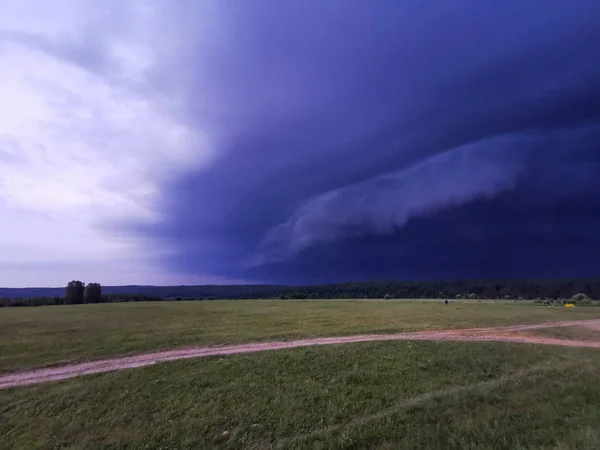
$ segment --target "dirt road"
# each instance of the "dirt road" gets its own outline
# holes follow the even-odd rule
[[[308,339],[289,341],[266,342],[214,347],[198,347],[137,355],[43,369],[8,374],[0,376],[0,389],[41,383],[92,374],[141,367],[161,362],[201,357],[248,353],[311,346],[360,342],[405,340],[418,341],[496,341],[576,347],[600,348],[600,342],[591,341],[566,340],[517,334],[521,332],[543,328],[576,326],[588,326],[600,327],[600,320],[587,320],[585,321],[568,321],[489,328],[479,328],[456,330],[421,331],[393,334],[378,334]]]

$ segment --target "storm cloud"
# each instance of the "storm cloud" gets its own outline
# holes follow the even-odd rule
[[[600,26],[600,4],[596,1],[520,0],[490,3],[471,0],[386,2],[340,1],[270,2],[258,1],[178,2],[167,8],[158,1],[144,8],[116,8],[111,20],[91,28],[78,39],[45,39],[22,31],[0,34],[0,43],[31,47],[96,75],[131,98],[152,106],[154,122],[135,122],[132,141],[151,155],[136,172],[153,193],[143,198],[143,214],[103,214],[93,223],[106,239],[134,240],[139,258],[158,262],[158,270],[175,279],[249,280],[258,282],[309,283],[372,279],[408,279],[595,276],[600,268]],[[128,55],[153,54],[146,66],[132,57],[119,60],[109,44],[117,38],[130,44]],[[168,130],[170,125],[185,132],[185,152],[177,143],[154,138],[158,130]],[[137,72],[114,70],[136,64]],[[127,198],[137,204],[134,189]],[[127,31],[134,22],[135,35]]]
[[[595,275],[600,263],[600,243],[594,231],[600,224],[599,174],[600,164],[600,46],[600,6],[593,2],[546,2],[543,7],[532,1],[493,4],[470,1],[380,3],[374,6],[359,2],[261,4],[257,2],[222,5],[223,38],[199,64],[189,86],[188,118],[212,131],[217,155],[208,167],[190,172],[165,186],[160,204],[163,220],[149,228],[140,228],[151,240],[176,250],[164,261],[172,270],[208,273],[266,281],[298,283],[381,278],[397,279]]]

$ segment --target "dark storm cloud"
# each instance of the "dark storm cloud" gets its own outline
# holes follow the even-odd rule
[[[163,218],[157,225],[137,227],[139,232],[174,251],[165,263],[176,272],[209,274],[277,282],[321,282],[371,278],[419,278],[561,276],[591,275],[600,267],[600,241],[594,232],[600,225],[600,5],[596,2],[529,1],[483,2],[465,0],[442,2],[221,2],[215,9],[220,22],[214,30],[190,27],[203,13],[193,7],[176,12],[186,19],[189,46],[184,50],[186,64],[173,71],[155,74],[156,89],[180,93],[184,85],[186,120],[210,136],[216,154],[209,164],[165,185],[158,207]]]

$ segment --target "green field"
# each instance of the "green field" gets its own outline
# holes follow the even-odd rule
[[[591,341],[600,341],[600,328],[594,327],[553,327],[551,328],[547,328],[535,330],[534,334],[538,336],[549,337],[561,339]]]
[[[251,354],[186,360],[38,385],[0,390],[0,449],[122,449],[275,448],[488,449],[600,449],[600,350],[500,343],[400,342],[374,342],[285,350]],[[391,301],[236,302],[232,301],[94,305],[0,310],[0,352],[3,370],[42,366],[66,360],[83,360],[139,351],[188,345],[362,333],[532,323],[555,320],[600,318],[600,308],[557,308],[509,303],[462,303],[450,304]]]
[[[600,308],[594,307],[568,309],[562,308],[550,308],[530,303],[452,303],[446,306],[440,301],[433,302],[335,300],[331,301],[213,301],[109,304],[27,308],[8,308],[0,310],[0,373],[23,369],[97,359],[110,356],[197,345],[205,345],[369,333],[386,333],[430,329],[463,328],[478,326],[494,326],[571,319],[600,318]]]

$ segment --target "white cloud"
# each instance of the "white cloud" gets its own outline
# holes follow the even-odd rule
[[[38,274],[26,267],[54,262],[92,265],[104,282],[124,281],[121,269],[130,269],[132,260],[139,266],[148,252],[140,243],[121,240],[101,226],[115,219],[156,219],[152,209],[160,184],[181,171],[206,162],[209,152],[207,138],[177,119],[177,103],[152,93],[146,82],[161,60],[160,49],[169,49],[166,45],[154,46],[154,39],[162,39],[151,27],[161,20],[160,13],[140,2],[127,2],[125,7],[115,2],[10,0],[0,5],[0,245],[0,264],[5,267],[14,262],[20,275],[4,270],[0,271],[0,285],[39,285]],[[58,265],[51,276],[44,275],[44,283],[57,284],[72,276]],[[131,283],[139,282],[132,272]]]

